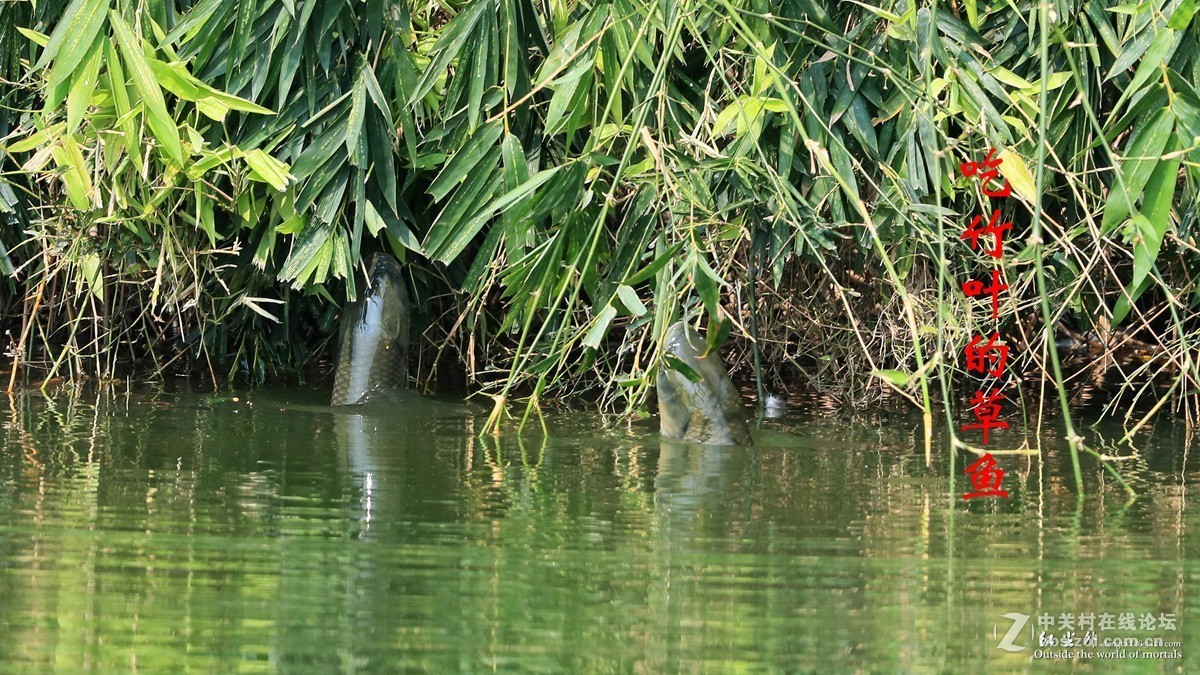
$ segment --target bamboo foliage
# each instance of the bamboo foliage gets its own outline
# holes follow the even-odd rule
[[[58,273],[102,294],[122,283],[142,284],[148,301],[174,303],[179,343],[240,361],[251,374],[277,362],[283,334],[317,349],[334,307],[355,292],[355,272],[370,251],[386,249],[407,262],[430,331],[458,349],[475,381],[504,403],[515,390],[539,399],[591,390],[636,408],[647,397],[665,327],[681,316],[709,325],[713,349],[732,339],[735,355],[759,352],[765,381],[802,371],[814,386],[835,388],[859,402],[886,389],[870,372],[893,373],[886,387],[921,389],[917,404],[929,412],[932,365],[953,380],[956,351],[980,324],[967,301],[935,290],[968,279],[974,254],[960,244],[938,248],[989,202],[955,168],[996,146],[1017,200],[1005,269],[1012,292],[999,323],[1024,348],[1021,369],[1046,373],[1045,351],[1066,332],[1098,343],[1134,396],[1155,377],[1196,385],[1193,268],[1200,101],[1194,1],[1163,0],[1116,6],[1094,0],[1053,0],[1042,77],[1036,3],[770,2],[763,0],[572,1],[492,0],[430,4],[405,1],[76,0],[68,4],[15,2],[14,22],[0,30],[8,106],[0,118],[6,159],[0,204],[11,226],[1,237],[26,295]],[[1053,330],[1034,334],[1034,250],[1045,265]],[[84,257],[51,261],[49,241],[65,236]],[[1140,364],[1120,363],[1118,351],[1132,342],[1154,348]],[[1035,194],[1039,135],[1045,133],[1046,178],[1040,203]],[[1036,203],[1045,227],[1043,249],[1026,245]],[[1074,382],[1100,377],[1084,368]]]

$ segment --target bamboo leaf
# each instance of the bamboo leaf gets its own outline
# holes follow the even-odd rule
[[[1007,148],[1003,148],[997,156],[1001,162],[997,169],[1009,183],[1013,191],[1018,195],[1032,204],[1036,199],[1036,190],[1034,178],[1021,156]]]
[[[1132,216],[1135,227],[1133,276],[1128,288],[1134,289],[1139,288],[1153,266],[1161,248],[1165,235],[1171,224],[1170,210],[1173,202],[1182,157],[1177,153],[1173,153],[1173,158],[1165,159],[1157,164],[1147,182],[1142,213]],[[1177,146],[1173,139],[1167,150],[1174,150]]]
[[[7,146],[6,147],[7,152],[15,154],[27,152],[51,142],[56,138],[64,133],[67,124],[61,122],[50,126],[45,129],[34,131],[24,139]]]
[[[438,78],[444,74],[452,61],[460,56],[461,52],[484,13],[492,9],[492,3],[486,2],[469,3],[465,10],[452,19],[442,32],[434,48],[434,56],[427,67],[415,89],[410,95],[408,104],[413,105],[425,96],[434,85]]]
[[[206,23],[222,5],[231,0],[201,0],[192,7],[184,17],[160,42],[160,46],[174,44],[183,36]]]
[[[1131,96],[1139,91],[1146,82],[1154,75],[1160,72],[1175,50],[1177,44],[1175,31],[1170,28],[1163,28],[1150,44],[1141,60],[1133,78],[1123,92],[1116,106],[1119,108],[1121,104]]]
[[[1141,193],[1156,166],[1171,135],[1174,118],[1169,108],[1163,108],[1135,132],[1119,168],[1119,179],[1115,177],[1105,207],[1102,223],[1102,232],[1107,234],[1123,222],[1132,210],[1134,197]]]
[[[718,314],[720,292],[719,287],[721,280],[702,257],[698,255],[693,258],[692,264],[691,277],[693,284],[703,303],[710,317],[715,320]]]
[[[108,0],[72,0],[63,12],[59,20],[46,42],[45,47],[39,59],[31,68],[31,73],[36,73],[57,57],[60,50],[69,37],[77,41],[82,41],[83,29],[92,24],[96,20],[94,15],[98,7],[102,21],[104,9],[107,9]],[[89,39],[86,44],[91,44]]]
[[[62,178],[69,200],[74,208],[82,211],[92,209],[92,185],[89,169],[78,145],[70,134],[61,137],[60,143],[52,148],[52,153],[56,163],[63,171]]]
[[[599,313],[593,323],[591,328],[585,336],[582,341],[583,346],[598,349],[602,341],[607,333],[612,321],[617,316],[617,310],[611,305],[606,305]]]
[[[76,278],[77,288],[85,287],[98,301],[103,302],[104,298],[104,287],[102,270],[103,264],[98,253],[91,252],[83,255],[79,261],[79,274]]]
[[[635,317],[640,317],[646,314],[646,308],[638,296],[637,292],[632,288],[622,284],[617,287],[616,293],[621,302],[629,313]]]
[[[370,65],[364,62],[362,69],[362,75],[364,79],[367,91],[370,95],[373,102],[384,117],[385,122],[389,128],[394,128],[395,124],[389,106],[374,72]]]
[[[498,122],[482,126],[446,164],[430,186],[427,192],[439,202],[472,171],[479,165],[482,159],[492,151],[503,132],[503,126]]]
[[[85,60],[96,41],[102,27],[109,0],[80,0],[77,12],[70,16],[69,22],[65,14],[53,32],[38,64],[33,68],[35,72],[52,58],[54,63],[50,70],[44,110],[50,111],[59,107],[66,95],[69,85],[68,80]],[[73,1],[71,7],[77,6]]]
[[[703,356],[707,357],[709,355],[717,352],[724,345],[732,331],[733,326],[732,321],[727,318],[722,318],[721,320],[710,323],[710,328],[706,335],[706,348]]]
[[[242,153],[242,158],[251,169],[251,178],[265,182],[278,191],[283,192],[295,178],[290,173],[287,164],[269,155],[260,149],[253,149]]]
[[[271,115],[275,114],[272,110],[258,105],[248,100],[221,91],[206,84],[188,72],[182,63],[167,63],[148,57],[146,60],[160,85],[181,99],[196,102],[200,111],[216,121],[223,121],[225,112],[233,110],[258,114]],[[202,106],[208,106],[207,110]]]
[[[108,92],[111,96],[118,118],[117,126],[120,128],[126,152],[130,158],[141,158],[140,142],[141,136],[138,132],[133,121],[133,108],[130,99],[124,71],[114,46],[111,41],[106,41],[104,45],[107,70],[105,75],[108,88]]]
[[[351,91],[351,102],[349,115],[347,119],[344,136],[347,153],[350,163],[355,166],[364,167],[366,163],[365,148],[365,136],[364,119],[366,107],[367,87],[365,75],[368,66],[364,65],[359,71],[359,75]]]
[[[699,373],[682,360],[672,354],[665,354],[663,360],[666,366],[671,370],[678,372],[691,382],[695,383],[700,382],[703,378]]]
[[[292,280],[302,283],[301,274],[306,273],[311,274],[319,262],[321,249],[328,243],[332,235],[332,226],[315,220],[308,224],[299,236],[291,253],[280,270],[278,275],[280,279],[285,281]]]
[[[911,376],[903,371],[884,369],[873,370],[871,374],[880,379],[884,380],[897,387],[902,389],[908,386],[911,380]]]
[[[17,26],[16,30],[20,33],[39,46],[45,48],[48,44],[49,40],[49,36],[34,30],[28,28]]]
[[[135,87],[142,99],[148,125],[155,138],[169,158],[179,165],[183,165],[183,153],[178,130],[173,119],[168,112],[161,89],[143,53],[138,39],[117,12],[112,10],[108,16],[124,63],[128,67]]]
[[[260,306],[259,303],[264,302],[270,302],[281,303],[282,301],[271,299],[246,296],[239,296],[237,303],[249,309],[275,323],[281,323],[280,319]]]
[[[1186,29],[1191,22],[1197,8],[1194,0],[1182,0],[1176,8],[1168,22],[1168,27],[1172,29],[1181,31]]]

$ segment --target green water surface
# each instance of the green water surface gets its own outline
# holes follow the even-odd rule
[[[1200,461],[1182,424],[1164,424],[1137,437],[1142,457],[1123,468],[1139,495],[1133,502],[1089,461],[1084,461],[1088,499],[1078,502],[1065,450],[1042,438],[1044,462],[1028,456],[998,455],[1009,498],[962,501],[966,477],[951,482],[945,442],[938,442],[933,467],[925,467],[919,422],[901,414],[882,419],[798,409],[749,448],[705,448],[660,442],[651,421],[616,425],[590,413],[547,413],[548,434],[480,436],[487,410],[406,398],[352,412],[327,409],[321,391],[268,391],[238,395],[104,391],[82,395],[24,395],[0,401],[0,666],[6,672],[236,672],[766,672],[1198,671],[1200,652],[1190,600],[1200,578],[1195,533]],[[1156,637],[1181,643],[1178,659],[1035,659],[1039,615],[1175,614],[1175,630],[1104,631],[1098,637]],[[1007,652],[997,646],[1011,622],[1008,612],[1033,616]],[[1022,438],[1010,432],[991,446],[1016,446]]]

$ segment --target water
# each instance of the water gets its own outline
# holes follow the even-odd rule
[[[867,420],[809,410],[790,414],[758,448],[717,450],[660,442],[649,422],[607,429],[599,417],[573,412],[547,416],[550,435],[479,437],[485,414],[474,408],[404,399],[353,414],[326,409],[322,392],[265,392],[236,396],[151,392],[17,397],[0,403],[0,660],[2,670],[367,672],[520,670],[537,672],[916,671],[952,672],[1049,670],[1197,672],[1200,660],[1192,598],[1198,583],[1195,500],[1200,472],[1189,437],[1175,424],[1139,438],[1143,458],[1125,469],[1141,496],[1133,502],[1085,460],[1089,499],[1078,505],[1063,449],[1046,445],[1047,461],[1000,455],[1009,499],[970,501],[951,496],[946,460],[924,467],[919,424],[904,416]],[[1038,615],[1175,614],[1177,630],[1099,631],[1099,637],[1154,637],[1181,642],[1179,659],[1034,660]],[[997,647],[1011,623],[1004,613],[1032,615],[1009,652]]]

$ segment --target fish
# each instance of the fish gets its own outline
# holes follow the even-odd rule
[[[752,445],[753,441],[745,420],[743,400],[728,374],[725,364],[716,352],[705,354],[706,344],[697,332],[681,321],[669,327],[664,345],[666,353],[670,356],[660,368],[656,379],[660,418],[660,433],[664,438],[683,440],[704,445]],[[685,367],[672,366],[672,359]]]
[[[357,299],[346,306],[341,320],[339,344],[331,402],[332,406],[352,405],[364,402],[381,391],[406,389],[408,385],[408,360],[411,304],[400,263],[390,255],[378,253],[372,257],[366,286]]]

